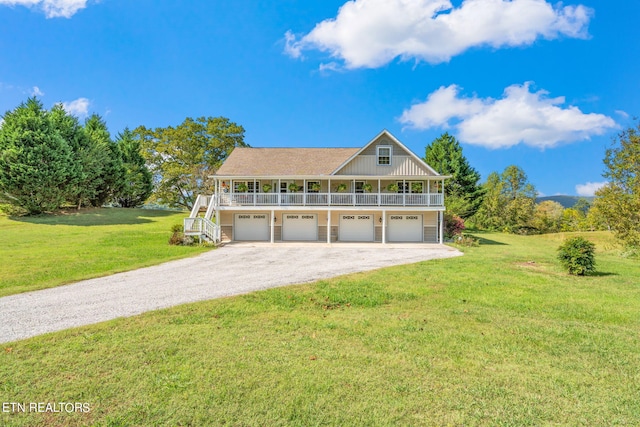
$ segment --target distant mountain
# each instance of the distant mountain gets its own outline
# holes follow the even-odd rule
[[[565,208],[570,208],[574,206],[578,200],[582,198],[586,199],[589,203],[593,203],[594,197],[573,196],[565,195],[557,195],[555,196],[550,196],[540,197],[536,198],[536,203],[538,203],[549,200],[555,201],[561,204]]]

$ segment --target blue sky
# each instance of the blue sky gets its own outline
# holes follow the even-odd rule
[[[245,141],[253,146],[359,147],[386,128],[421,157],[427,144],[446,130],[461,141],[466,156],[484,179],[491,171],[501,171],[510,164],[520,165],[541,194],[590,194],[602,181],[604,151],[618,131],[633,124],[633,117],[640,114],[640,2],[627,0],[587,0],[558,3],[541,0],[361,0],[343,1],[188,0],[0,0],[0,112],[10,110],[35,93],[47,107],[59,102],[81,118],[94,111],[105,118],[113,135],[127,126],[161,127],[180,124],[185,117],[224,116],[246,128]]]

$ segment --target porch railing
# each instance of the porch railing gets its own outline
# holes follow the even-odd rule
[[[439,193],[221,193],[219,197],[219,206],[428,206],[443,207],[443,195]]]
[[[190,216],[191,217],[197,217],[199,213],[201,208],[207,208],[210,203],[210,198],[213,196],[199,195],[198,195],[191,211]]]
[[[220,243],[220,227],[208,219],[200,217],[194,218],[184,218],[184,234],[188,236],[194,236],[203,237],[215,243]]]

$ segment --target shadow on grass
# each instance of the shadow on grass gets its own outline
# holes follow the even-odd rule
[[[85,209],[77,210],[73,209],[65,210],[51,214],[18,217],[14,216],[10,217],[11,220],[26,223],[44,225],[94,226],[105,225],[127,225],[151,223],[154,218],[170,216],[179,213],[179,211],[140,209],[112,208],[99,208],[95,209]],[[187,212],[184,216],[188,216]]]
[[[597,271],[588,274],[587,277],[602,277],[613,276],[617,276],[619,275],[618,273],[606,272],[601,272]]]
[[[500,242],[493,240],[488,239],[477,235],[474,236],[477,237],[479,239],[480,245],[509,245],[506,243]]]

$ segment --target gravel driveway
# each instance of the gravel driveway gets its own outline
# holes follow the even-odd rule
[[[240,244],[236,243],[190,258],[100,278],[82,281],[69,285],[0,298],[0,343],[31,337],[41,334],[128,316],[181,304],[246,293],[257,290],[311,281],[349,273],[371,270],[383,267],[462,255],[459,251],[443,245],[349,244],[332,245],[320,244]]]

